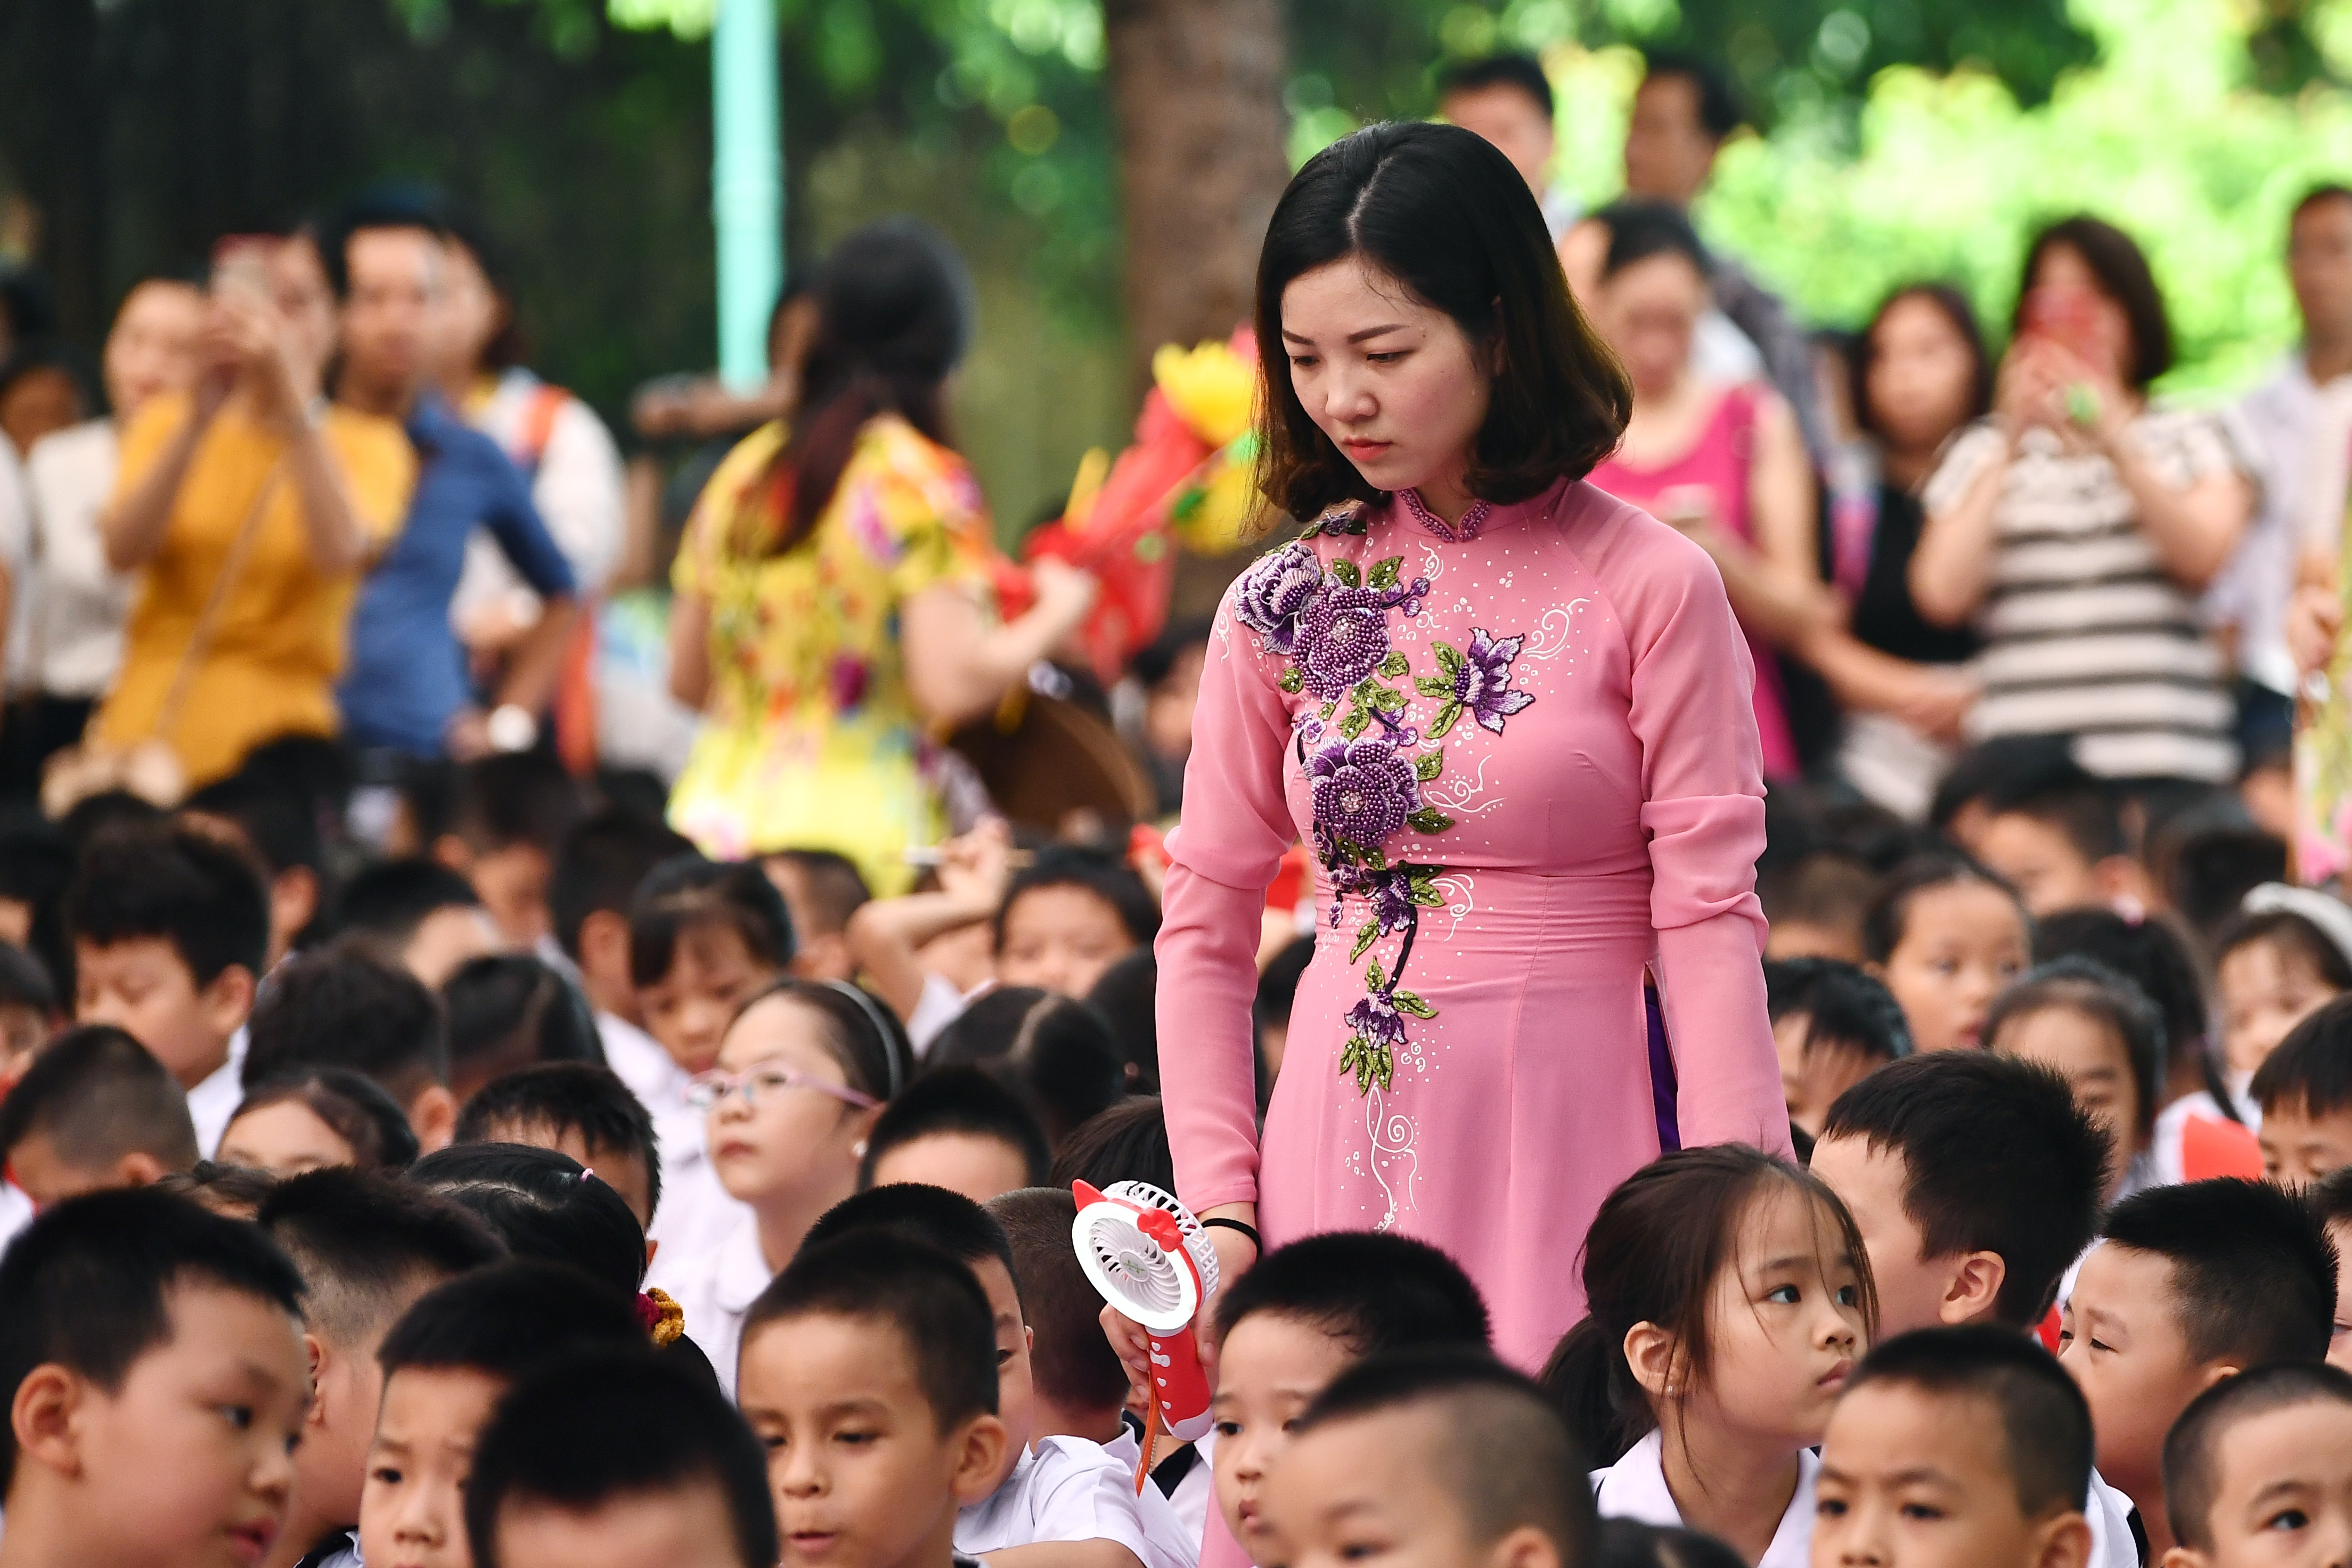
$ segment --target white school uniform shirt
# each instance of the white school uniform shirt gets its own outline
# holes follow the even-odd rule
[[[31,1222],[35,1213],[34,1205],[30,1197],[12,1182],[0,1181],[0,1251],[4,1251],[8,1244]]]
[[[953,1539],[954,1550],[971,1556],[1045,1542],[1113,1541],[1129,1550],[1148,1568],[1159,1568],[1159,1560],[1145,1532],[1132,1485],[1132,1472],[1098,1444],[1057,1435],[1038,1439],[993,1494],[959,1510]]]
[[[1131,1478],[1141,1451],[1133,1429],[1123,1425],[1118,1438],[1101,1446],[1105,1453],[1118,1462],[1130,1479],[1127,1486],[1134,1500],[1150,1552],[1142,1557],[1146,1568],[1197,1568],[1201,1553],[1203,1518],[1188,1528],[1171,1500],[1149,1479],[1139,1494],[1133,1491]]]
[[[2093,1537],[2088,1560],[2089,1568],[2141,1568],[2138,1544],[2131,1529],[2130,1518],[2134,1506],[2128,1497],[2110,1484],[2095,1469],[2092,1472],[2084,1512]]]
[[[242,1024],[231,1038],[227,1058],[221,1066],[187,1093],[187,1104],[195,1131],[199,1152],[207,1160],[215,1155],[226,1128],[244,1097],[241,1075],[248,1047],[248,1030]]]
[[[593,1017],[609,1066],[651,1113],[664,1089],[680,1072],[666,1050],[646,1031],[614,1014],[597,1009]]]
[[[1214,1507],[1214,1489],[1213,1453],[1218,1435],[1213,1427],[1194,1443],[1196,1460],[1177,1485],[1168,1500],[1187,1531],[1187,1540],[1202,1542],[1210,1510]]]
[[[21,613],[10,625],[9,687],[64,698],[95,698],[105,694],[121,663],[123,631],[136,582],[135,574],[117,572],[107,562],[98,521],[113,489],[118,466],[118,435],[113,420],[100,417],[53,433],[36,444],[24,467],[29,505],[29,578],[16,596]]]
[[[708,1156],[707,1114],[687,1101],[691,1078],[651,1037],[612,1016],[599,1014],[597,1023],[609,1064],[646,1106],[654,1123],[661,1171],[661,1197],[647,1237],[659,1244],[647,1282],[677,1296],[676,1281],[698,1272],[732,1230],[750,1223],[751,1211],[723,1188]],[[708,1352],[713,1348],[695,1336]]]
[[[685,1266],[666,1272],[662,1266],[669,1260],[667,1244],[657,1255],[647,1282],[666,1291],[683,1310],[683,1332],[705,1353],[730,1402],[735,1396],[738,1358],[743,1323],[751,1305],[774,1277],[762,1251],[755,1222],[747,1207],[737,1225],[726,1232],[713,1248]]]
[[[1592,1473],[1597,1510],[1601,1517],[1627,1518],[1654,1526],[1681,1529],[1685,1525],[1663,1474],[1663,1433],[1654,1428],[1612,1466]],[[1754,1568],[1811,1568],[1810,1542],[1815,1516],[1815,1492],[1821,1460],[1811,1449],[1799,1451],[1799,1478],[1795,1491],[1767,1549]]]

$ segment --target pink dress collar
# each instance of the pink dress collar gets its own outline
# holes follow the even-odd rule
[[[1409,515],[1423,529],[1442,541],[1463,542],[1475,538],[1492,515],[1493,507],[1486,500],[1474,500],[1456,523],[1449,523],[1427,508],[1415,489],[1409,488],[1394,493]]]

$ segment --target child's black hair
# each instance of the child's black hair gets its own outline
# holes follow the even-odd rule
[[[2185,939],[2165,920],[2155,916],[2134,921],[2104,908],[2058,911],[2037,924],[2032,952],[2038,965],[2068,957],[2087,959],[2132,982],[2156,1008],[2161,1020],[2167,1056],[2201,1048],[2208,1027],[2205,996],[2200,979],[2202,971]]]
[[[1126,1371],[1099,1325],[1103,1301],[1079,1264],[1071,1236],[1078,1207],[1068,1187],[1033,1186],[1001,1194],[983,1205],[1008,1237],[1028,1326],[1033,1331],[1032,1368],[1037,1390],[1064,1405],[1083,1411],[1116,1411],[1129,1391]]]
[[[521,953],[482,954],[461,964],[442,984],[452,1083],[473,1086],[530,1066],[560,1061],[604,1063],[604,1050],[591,1013],[571,983],[541,960]]]
[[[2352,1165],[2333,1172],[2304,1188],[2301,1194],[2305,1205],[2324,1226],[2352,1221]]]
[[[1048,1178],[1050,1184],[1066,1187],[1082,1179],[1101,1189],[1120,1181],[1142,1181],[1171,1194],[1177,1189],[1173,1160],[1160,1096],[1133,1096],[1120,1101],[1083,1122],[1064,1141],[1055,1155]]]
[[[178,1285],[197,1284],[234,1290],[299,1318],[304,1285],[295,1268],[260,1228],[211,1213],[185,1197],[150,1189],[118,1189],[69,1199],[41,1212],[0,1257],[0,1385],[14,1393],[35,1368],[50,1363],[65,1366],[108,1391],[118,1390],[134,1362],[173,1337],[170,1293]],[[0,1495],[12,1484],[19,1450],[12,1428],[0,1422]]]
[[[679,940],[691,931],[716,927],[735,932],[754,962],[782,972],[796,952],[795,932],[781,893],[756,864],[711,862],[697,855],[666,861],[645,878],[629,905],[631,979],[640,988],[659,984],[672,970]]]
[[[2267,1116],[2273,1106],[2300,1107],[2306,1117],[2318,1118],[2352,1107],[2352,994],[2329,1001],[2299,1022],[2255,1071],[2248,1091]]]
[[[1980,884],[2008,896],[2017,909],[2021,926],[2031,936],[2033,921],[2013,889],[1995,873],[1958,851],[1937,851],[1913,856],[1895,867],[1880,884],[1863,916],[1861,930],[1863,951],[1867,961],[1879,965],[1887,963],[1906,934],[1911,904],[1919,894],[1948,886]]]
[[[268,1172],[225,1164],[210,1160],[199,1160],[188,1172],[168,1173],[154,1184],[158,1188],[195,1201],[211,1211],[239,1218],[251,1218],[276,1186],[279,1179]]]
[[[2302,965],[2335,992],[2352,992],[2352,958],[2308,919],[2292,910],[2274,909],[2235,913],[2215,934],[2210,947],[2215,969],[2239,949],[2262,942],[2278,951],[2284,966]]]
[[[604,1352],[575,1354],[529,1373],[506,1394],[478,1439],[465,1487],[465,1524],[473,1562],[481,1568],[498,1568],[500,1510],[522,1502],[585,1514],[612,1500],[709,1487],[726,1504],[737,1568],[771,1568],[780,1558],[780,1542],[762,1446],[724,1395],[709,1381],[643,1353]]]
[[[1928,809],[1928,823],[1937,829],[1948,830],[1965,808],[1984,803],[1994,791],[2028,779],[2070,777],[2079,765],[2074,762],[2072,736],[2054,734],[2023,734],[1993,738],[1962,752],[1939,781]]]
[[[840,1237],[875,1231],[925,1242],[969,1267],[992,1258],[1004,1265],[1018,1295],[1021,1278],[1004,1229],[985,1208],[961,1194],[922,1184],[895,1184],[869,1189],[841,1201],[818,1218],[803,1241],[801,1255]]]
[[[580,1349],[650,1350],[650,1341],[631,1297],[567,1264],[535,1257],[516,1257],[466,1272],[432,1289],[415,1301],[387,1332],[377,1355],[386,1378],[408,1368],[438,1370],[465,1369],[511,1381],[549,1360]]]
[[[466,878],[438,862],[421,858],[382,861],[353,875],[343,886],[336,905],[335,929],[341,932],[357,933],[393,949],[406,945],[428,916],[444,908],[481,908],[481,900]]]
[[[2102,1232],[2108,1244],[2133,1248],[2168,1259],[2173,1309],[2193,1363],[2231,1363],[2242,1369],[2278,1361],[2324,1359],[2332,1336],[2337,1258],[2324,1226],[2296,1197],[2263,1182],[2231,1177],[2150,1188],[2120,1202],[2107,1215]]]
[[[1160,910],[1141,879],[1116,856],[1103,849],[1055,844],[1039,851],[1034,862],[1013,876],[992,921],[992,946],[1000,952],[1003,948],[1007,916],[1017,901],[1029,892],[1065,886],[1089,893],[1111,908],[1133,942],[1148,946],[1157,935],[1160,922]]]
[[[58,990],[45,964],[31,951],[0,941],[0,1006],[18,1006],[31,1009],[46,1016],[56,1013],[58,1004]]]
[[[1253,1006],[1254,1023],[1261,1030],[1269,1026],[1289,1026],[1297,990],[1315,953],[1315,939],[1310,935],[1301,935],[1283,947],[1260,973]]]
[[[691,843],[663,824],[625,811],[609,808],[578,824],[564,838],[554,855],[547,895],[554,935],[566,956],[579,960],[581,930],[590,916],[602,911],[625,914],[639,886],[660,864],[695,853]]]
[[[1595,1556],[1597,1520],[1585,1455],[1538,1384],[1482,1351],[1451,1348],[1376,1355],[1343,1370],[1321,1391],[1293,1428],[1299,1436],[1340,1422],[1394,1413],[1426,1412],[1439,1417],[1439,1429],[1421,1457],[1460,1513],[1471,1543],[1482,1552],[1519,1528],[1534,1527],[1551,1542],[1564,1568],[1581,1568]]]
[[[1832,1241],[1843,1247],[1855,1274],[1865,1328],[1875,1328],[1876,1305],[1867,1254],[1849,1212],[1827,1185],[1812,1173],[1744,1144],[1727,1143],[1670,1152],[1635,1172],[1604,1198],[1586,1237],[1581,1268],[1589,1312],[1556,1345],[1540,1378],[1568,1424],[1597,1465],[1610,1465],[1659,1424],[1647,1394],[1633,1374],[1622,1346],[1634,1325],[1649,1322],[1674,1333],[1685,1359],[1685,1394],[1712,1375],[1714,1329],[1709,1313],[1718,1274],[1736,1264],[1738,1230],[1765,1194],[1795,1194],[1829,1217]]]
[[[585,803],[580,785],[551,753],[536,752],[493,754],[465,763],[457,773],[448,827],[476,851],[492,851],[519,845],[530,845],[551,855],[583,815]]]
[[[512,1143],[454,1144],[419,1160],[405,1178],[473,1213],[519,1257],[541,1258],[569,1264],[614,1289],[632,1296],[639,1289],[646,1265],[644,1232],[620,1194],[578,1163],[559,1152]]]
[[[1108,966],[1084,1000],[1105,1023],[1122,1062],[1128,1088],[1135,1092],[1155,1094],[1160,1091],[1159,1054],[1156,1009],[1158,975],[1156,955],[1150,946],[1138,946]]]
[[[309,801],[261,775],[240,772],[193,792],[184,803],[184,809],[218,819],[234,826],[273,877],[298,868],[322,874],[326,863],[324,841],[317,816]]]
[[[824,1023],[822,1039],[852,1088],[881,1102],[888,1102],[904,1091],[915,1071],[915,1052],[904,1026],[893,1013],[854,983],[787,976],[771,983],[744,1000],[735,1015],[738,1022],[756,1005],[775,998],[785,998],[817,1014]]]
[[[2132,980],[2091,959],[2068,955],[2042,963],[2015,981],[1997,996],[1986,1016],[1980,1037],[1987,1048],[1997,1049],[2003,1030],[2011,1022],[2055,1009],[2070,1010],[2112,1032],[2124,1049],[2133,1080],[2137,1105],[2136,1137],[2143,1142],[2150,1134],[2165,1086],[2167,1033],[2157,1008]],[[2127,1162],[2133,1151],[2118,1150],[2115,1157]]]
[[[1056,1148],[1078,1125],[1116,1103],[1126,1090],[1125,1064],[1105,1022],[1083,1002],[1033,987],[1002,987],[975,999],[933,1042],[926,1060],[933,1067],[964,1063],[988,1072],[1028,1102]]]
[[[186,1171],[194,1165],[200,1151],[184,1092],[167,1068],[128,1033],[109,1025],[90,1025],[70,1029],[43,1047],[0,1106],[0,1162],[33,1135],[45,1136],[60,1162],[81,1171],[110,1171],[126,1155],[144,1152],[167,1171]]]
[[[407,971],[355,951],[332,948],[290,959],[273,973],[253,1012],[242,1079],[248,1090],[279,1073],[304,1067],[341,1067],[371,1078],[404,1106],[429,1086],[448,1082],[448,1056],[442,1010],[436,994]]]
[[[2258,885],[2284,879],[2288,873],[2288,852],[2284,841],[2247,822],[2210,825],[2177,837],[2163,847],[2169,856],[2151,856],[2160,863],[2168,860],[2166,880],[2169,903],[2189,928],[2210,942],[2239,910],[2244,896]]]
[[[1977,1324],[1924,1329],[1898,1335],[1871,1349],[1849,1382],[1848,1394],[1868,1385],[1904,1385],[1939,1397],[1977,1399],[1992,1407],[2001,1425],[2005,1464],[2021,1512],[2030,1521],[2084,1508],[2093,1468],[2095,1446],[2091,1413],[2078,1384],[2034,1338],[2002,1325]]]
[[[1617,1517],[1600,1520],[1595,1554],[1590,1561],[1590,1568],[1748,1568],[1740,1555],[1714,1537],[1689,1528],[1650,1525],[1630,1518]]]
[[[1823,847],[1801,854],[1758,879],[1757,892],[1769,923],[1776,929],[1787,923],[1857,933],[1877,885],[1877,877],[1864,858],[1846,850]]]
[[[1995,781],[1981,798],[1991,816],[2012,815],[2024,816],[2059,832],[2086,862],[2094,864],[2127,852],[2128,845],[2118,803],[2110,786],[2078,764],[2011,773]]]
[[[251,1111],[290,1101],[301,1104],[352,1150],[355,1165],[362,1170],[400,1173],[416,1159],[420,1145],[401,1104],[373,1079],[343,1068],[295,1066],[250,1088],[230,1119],[229,1124]]]
[[[257,979],[266,966],[269,931],[268,900],[265,873],[250,854],[213,836],[185,826],[158,825],[100,834],[84,848],[64,906],[65,926],[72,940],[101,948],[141,938],[162,938],[173,946],[200,989],[231,967],[242,967]]]
[[[2066,1269],[2095,1236],[2113,1158],[2106,1134],[2077,1106],[2065,1081],[2043,1064],[1982,1051],[1951,1051],[1916,1056],[1871,1074],[1844,1090],[1829,1108],[1820,1139],[1858,1138],[1903,1163],[1903,1211],[1919,1231],[1923,1258],[1988,1250],[2001,1257],[2006,1272],[1993,1306],[1997,1320],[2015,1331],[2031,1328],[2047,1313]]]
[[[967,1263],[919,1238],[890,1231],[858,1231],[803,1247],[792,1263],[755,1298],[745,1317],[740,1342],[748,1347],[761,1330],[777,1321],[806,1316],[823,1316],[884,1324],[896,1332],[942,1435],[977,1415],[996,1414],[999,1405],[996,1338],[992,1308]]]
[[[63,922],[63,902],[74,875],[76,846],[56,825],[35,819],[0,824],[0,900],[24,904],[30,914],[26,946],[44,966],[59,996],[69,998],[74,991],[73,951]]]
[[[2218,1500],[2221,1445],[2231,1430],[2244,1420],[2284,1408],[2310,1404],[2334,1404],[2352,1408],[2352,1374],[2322,1361],[2294,1361],[2253,1368],[2210,1385],[2189,1402],[2169,1429],[2163,1447],[2161,1468],[2168,1521],[2178,1543],[2194,1552],[2210,1554],[2215,1546],[2211,1515]]]
[[[793,868],[801,875],[808,910],[818,924],[812,935],[835,935],[845,931],[852,916],[872,898],[870,888],[853,859],[831,849],[789,848],[772,852],[763,858],[770,862],[782,862]]]
[[[1044,1131],[1023,1100],[990,1076],[973,1068],[949,1066],[924,1073],[883,1110],[871,1129],[858,1174],[860,1189],[872,1186],[879,1162],[893,1150],[928,1137],[953,1134],[992,1140],[1013,1151],[1023,1165],[1024,1186],[1045,1183],[1052,1160]]]
[[[514,1142],[496,1135],[501,1131],[532,1131],[555,1137],[576,1132],[588,1151],[614,1150],[635,1156],[647,1173],[649,1211],[657,1212],[662,1189],[657,1133],[646,1108],[609,1067],[583,1062],[556,1062],[525,1069],[496,1079],[477,1092],[467,1103],[457,1122],[453,1142],[461,1145]]]
[[[1215,1300],[1214,1331],[1220,1342],[1248,1317],[1264,1312],[1303,1321],[1344,1342],[1356,1358],[1410,1349],[1449,1347],[1482,1350],[1491,1343],[1491,1321],[1476,1285],[1449,1256],[1426,1243],[1386,1233],[1331,1232],[1277,1246],[1243,1276],[1222,1288]]]
[[[1809,1021],[1802,1049],[1809,1053],[1821,1047],[1845,1048],[1874,1061],[1886,1062],[1910,1056],[1912,1046],[1908,1026],[1900,1006],[1884,984],[1853,964],[1828,958],[1808,957],[1765,962],[1769,1015],[1775,1025],[1790,1014],[1803,1014]]]
[[[385,1175],[345,1168],[326,1168],[289,1177],[277,1183],[259,1205],[256,1219],[292,1260],[305,1281],[305,1315],[310,1330],[345,1350],[362,1347],[388,1325],[400,1297],[427,1277],[451,1277],[499,1260],[508,1249],[474,1215],[425,1190]]]

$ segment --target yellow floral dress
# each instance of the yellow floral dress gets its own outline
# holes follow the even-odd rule
[[[912,879],[904,851],[937,841],[944,827],[923,724],[908,691],[899,642],[899,607],[910,597],[945,584],[989,601],[992,533],[985,504],[967,464],[893,415],[866,424],[834,495],[808,538],[787,552],[766,554],[757,545],[782,526],[781,494],[764,477],[787,432],[780,421],[750,434],[718,467],[689,518],[672,576],[675,591],[709,603],[711,686],[705,721],[670,798],[671,823],[713,858],[737,858],[786,847],[835,849],[854,860],[877,895],[904,891]]]

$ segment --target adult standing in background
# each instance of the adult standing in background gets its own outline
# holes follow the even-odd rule
[[[193,391],[158,394],[123,427],[116,491],[100,522],[109,568],[139,574],[117,683],[91,720],[94,739],[124,749],[157,739],[173,747],[191,786],[227,775],[255,745],[283,735],[338,733],[332,686],[342,661],[345,623],[366,560],[396,528],[415,476],[415,458],[394,423],[321,399],[321,383],[336,320],[308,298],[303,240],[244,243],[223,256],[198,343],[198,378]]]
[[[2042,229],[2028,250],[2011,346],[2000,370],[1992,414],[1954,441],[1922,496],[1928,521],[1908,570],[1913,599],[1928,623],[1954,628],[1973,620],[1986,640],[1979,667],[1985,689],[1967,724],[1969,740],[2032,733],[2072,735],[2080,764],[2104,778],[2229,784],[2239,761],[2219,656],[2199,620],[2195,601],[2238,544],[2253,493],[2218,421],[2205,414],[2150,409],[2147,389],[2173,362],[2165,304],[2139,247],[2119,229],[2091,216],[2072,216]]]
[[[1579,218],[1582,207],[1575,194],[1555,181],[1550,165],[1557,151],[1552,86],[1538,59],[1528,54],[1507,53],[1449,65],[1442,75],[1438,107],[1441,117],[1487,140],[1507,157],[1536,195],[1555,247]]]
[[[46,757],[78,740],[120,668],[133,581],[110,566],[99,521],[116,484],[121,433],[155,395],[187,392],[197,377],[197,344],[206,309],[202,290],[180,279],[159,277],[141,280],[125,294],[103,348],[101,369],[110,413],[43,438],[26,459],[26,479],[30,507],[26,572],[16,594],[8,638],[9,707],[0,789],[31,795],[37,788]]]
[[[790,847],[835,849],[851,858],[877,894],[904,891],[912,879],[905,851],[940,839],[946,827],[928,731],[980,717],[1085,618],[1096,591],[1091,576],[1049,561],[1035,564],[1036,605],[1009,624],[994,620],[989,513],[970,468],[949,442],[945,382],[970,342],[969,285],[960,259],[937,231],[913,218],[888,218],[855,232],[827,258],[814,287],[817,318],[793,422],[773,421],[747,437],[720,464],[698,501],[675,565],[669,667],[674,695],[707,718],[670,799],[670,822],[716,859]]]
[[[536,512],[521,477],[493,441],[460,420],[428,378],[445,257],[442,230],[428,205],[388,195],[349,209],[322,239],[321,255],[344,311],[344,350],[337,392],[339,402],[401,422],[418,456],[419,478],[398,537],[368,576],[352,619],[350,662],[340,695],[352,743],[410,757],[473,759],[495,751],[527,751],[537,742],[540,715],[553,688],[576,606],[571,569]],[[465,654],[449,625],[449,606],[463,568],[467,543],[478,528],[486,529],[546,607],[513,651],[487,710],[474,700]]]

